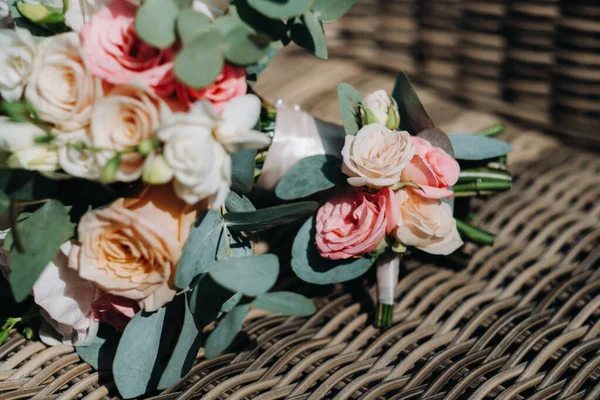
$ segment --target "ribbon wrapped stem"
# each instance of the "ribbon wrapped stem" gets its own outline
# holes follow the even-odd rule
[[[378,305],[375,320],[375,326],[382,329],[387,329],[391,327],[393,322],[393,311],[395,298],[394,294],[399,278],[399,268],[402,255],[391,252],[387,252],[377,258],[377,277]]]

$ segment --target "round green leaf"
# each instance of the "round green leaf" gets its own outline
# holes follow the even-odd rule
[[[179,11],[175,3],[170,0],[147,0],[139,9],[136,15],[135,24],[136,32],[141,39],[152,46],[162,49],[168,48],[175,42],[176,38],[175,32],[177,16]]]
[[[301,14],[305,11],[307,11],[310,6],[311,0],[247,0],[251,7],[268,17],[276,19],[287,19],[292,18]]]
[[[269,44],[269,40],[262,36],[258,35],[246,26],[241,25],[228,32],[225,38],[226,45],[225,56],[227,60],[234,64],[241,65],[248,65],[256,63],[262,59],[266,55]]]
[[[374,259],[368,256],[360,258],[344,260],[331,260],[321,257],[316,247],[315,240],[315,219],[310,217],[300,229],[295,238],[292,249],[292,259],[291,264],[294,271],[302,280],[311,283],[324,285],[348,281],[356,278],[364,274],[371,266],[374,262]]]
[[[276,255],[270,254],[264,254],[262,255],[237,258],[232,258],[217,262],[210,267],[209,272],[210,277],[220,285],[229,290],[251,296],[256,296],[266,292],[275,284],[279,271],[279,261]]]
[[[254,306],[270,312],[286,315],[294,315],[305,316],[314,314],[316,309],[312,301],[302,295],[290,292],[274,292],[270,293],[266,293],[257,297],[252,304]]]
[[[321,59],[328,60],[328,52],[325,34],[321,23],[315,14],[311,12],[305,12],[302,16],[302,18],[296,18],[291,25],[291,39],[297,44]]]
[[[184,83],[192,88],[199,89],[211,84],[222,70],[224,62],[223,53],[223,37],[221,33],[217,31],[212,31],[202,34],[185,46],[175,59],[174,71],[177,78]]]
[[[359,104],[363,102],[363,100],[359,92],[350,85],[344,82],[343,82],[338,85],[338,97],[340,113],[345,131],[347,135],[354,135],[359,131],[360,127],[359,120],[360,122],[359,107],[358,109]]]
[[[454,149],[456,159],[463,160],[481,160],[500,157],[506,154],[512,150],[512,146],[503,141],[496,139],[478,135],[466,134],[449,134],[448,137]]]
[[[207,339],[205,347],[205,357],[208,359],[212,359],[221,353],[229,347],[242,326],[246,316],[249,311],[249,305],[241,305],[235,307],[232,311],[227,314]]]
[[[201,34],[207,32],[211,29],[211,24],[209,18],[203,14],[190,8],[191,9],[185,9],[180,11],[177,18],[177,29],[179,36],[184,44],[185,45],[189,43]]]
[[[317,15],[319,19],[323,22],[332,22],[343,16],[347,12],[356,4],[357,0],[315,0],[313,6],[313,10]]]
[[[330,155],[314,155],[302,159],[294,165],[283,177],[276,186],[275,191],[276,195],[281,199],[286,200],[290,200],[302,198],[318,192],[332,188],[337,184],[345,181],[345,177],[341,171],[341,165],[342,161],[338,158]]]

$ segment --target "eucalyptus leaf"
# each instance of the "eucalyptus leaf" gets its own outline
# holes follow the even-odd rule
[[[314,155],[302,159],[292,166],[279,182],[275,189],[275,193],[280,199],[287,200],[292,200],[306,197],[315,193],[332,188],[337,184],[345,182],[345,177],[341,171],[342,159],[329,155]]]
[[[240,305],[235,307],[232,311],[228,313],[209,336],[206,342],[205,349],[205,357],[208,359],[212,359],[227,349],[231,344],[240,330],[249,311],[249,305]]]
[[[392,96],[397,102],[401,120],[400,129],[405,130],[413,134],[435,127],[432,121],[426,112],[423,106],[405,73],[400,73],[397,79]]]
[[[223,237],[225,234],[224,229],[224,222],[220,212],[212,210],[207,210],[198,219],[192,227],[177,268],[175,279],[175,283],[177,287],[183,289],[189,286],[194,278],[207,271],[209,266],[216,261],[218,255],[225,243]]]
[[[512,146],[505,142],[497,139],[478,135],[468,134],[448,134],[449,138],[455,151],[455,158],[459,160],[472,161],[488,159],[504,156],[512,150]]]
[[[232,180],[231,189],[236,192],[242,194],[246,194],[251,191],[254,183],[254,176],[255,160],[257,152],[256,150],[248,149],[244,149],[237,153],[233,153],[231,156],[232,168]]]
[[[243,294],[239,292],[235,294],[224,303],[221,308],[221,312],[223,313],[227,313],[231,311],[236,306],[237,306],[243,297]]]
[[[7,212],[8,208],[10,207],[10,203],[11,201],[9,197],[4,192],[0,190],[0,215],[2,215]]]
[[[356,278],[364,274],[376,260],[367,255],[360,258],[352,258],[345,260],[330,260],[322,257],[319,253],[315,243],[315,218],[309,218],[300,229],[295,237],[292,249],[292,258],[291,265],[296,275],[306,282],[323,285],[348,281]]]
[[[286,24],[279,18],[270,18],[257,11],[249,5],[247,0],[237,0],[234,6],[230,6],[229,13],[231,15],[235,15],[241,19],[244,23],[253,28],[256,32],[268,35],[273,42],[281,41],[282,45],[287,45],[290,40]],[[219,18],[214,22],[217,23],[222,19],[226,18],[227,16]]]
[[[286,315],[292,315],[305,316],[314,314],[316,309],[312,301],[302,295],[290,292],[272,292],[260,295],[253,301],[252,305],[267,311],[274,313]]]
[[[221,71],[224,64],[223,47],[223,35],[217,31],[213,30],[200,35],[183,47],[175,59],[174,72],[177,78],[187,85],[195,89],[199,89],[209,85],[214,81]]]
[[[341,17],[351,9],[355,5],[358,0],[314,0],[313,6],[313,10],[321,21],[325,23],[333,22]]]
[[[350,85],[343,82],[338,85],[338,97],[340,113],[345,131],[347,135],[355,135],[360,129],[360,119],[359,106],[363,101],[363,100],[359,92]]]
[[[176,4],[170,0],[146,0],[137,11],[135,19],[135,28],[138,35],[143,41],[151,45],[160,49],[165,49],[170,47],[176,40],[176,26],[179,10]]]
[[[268,229],[293,222],[308,215],[314,214],[320,205],[316,202],[307,201],[288,204],[266,208],[251,212],[227,213],[224,217],[228,228],[233,231],[259,231]]]
[[[184,305],[185,309],[183,325],[175,347],[171,354],[170,358],[162,374],[158,385],[158,389],[165,389],[175,384],[183,378],[190,370],[193,365],[201,345],[201,333],[198,329],[187,300]]]
[[[38,200],[46,198],[55,197],[58,191],[58,182],[47,178],[35,171],[31,171],[14,169],[4,169],[0,168],[0,190],[4,191],[11,199],[16,200],[27,201]]]
[[[32,287],[41,273],[50,261],[52,261],[58,252],[61,245],[73,235],[74,226],[71,222],[66,208],[58,200],[50,200],[26,218],[19,220],[8,235],[6,242],[12,244],[10,251],[10,261],[11,269],[9,280],[15,299],[19,302],[23,301],[30,295]],[[21,250],[12,241],[15,229],[18,234],[23,246]]]
[[[240,195],[233,191],[228,194],[225,202],[225,206],[228,212],[249,212],[256,211],[256,209],[250,200],[246,197],[244,195]]]
[[[220,246],[220,251],[217,257],[218,260],[222,260],[232,258],[244,257],[253,255],[253,249],[252,242],[241,232],[232,232],[225,228],[226,235],[223,236],[223,240],[226,242],[225,245]]]
[[[275,19],[289,19],[299,15],[308,10],[310,6],[311,0],[248,0],[249,5],[267,17]]]
[[[247,72],[247,79],[252,82],[256,82],[259,74],[265,70],[272,60],[280,47],[272,45],[266,50],[265,56],[260,60],[256,64],[248,66],[246,70]]]
[[[190,310],[194,316],[196,321],[199,326],[205,326],[217,319],[222,311],[224,306],[235,294],[235,293],[221,286],[212,279],[209,274],[205,274],[200,277],[198,284],[193,289],[189,298],[189,304]]]
[[[267,292],[276,282],[279,271],[279,261],[276,255],[270,254],[264,254],[260,255],[238,258],[232,258],[220,261],[212,265],[209,270],[209,274],[213,280],[220,285],[233,292],[239,292],[245,295],[254,296]]]
[[[245,25],[241,25],[228,32],[225,38],[226,47],[225,52],[225,58],[230,62],[237,65],[250,65],[258,62],[266,55],[268,47],[270,43],[269,39],[263,36],[257,34]]]
[[[207,16],[191,8],[189,9],[185,9],[180,11],[177,18],[177,29],[179,36],[183,42],[184,46],[192,41],[201,34],[210,31],[211,27],[211,22]]]
[[[454,157],[454,151],[453,146],[447,134],[441,130],[437,128],[430,128],[422,131],[417,134],[417,136],[430,142],[434,146],[442,149],[451,156]]]
[[[92,343],[86,346],[79,346],[75,347],[76,350],[81,359],[98,371],[111,371],[113,363],[120,337],[120,334],[107,324],[100,324],[99,330],[96,337]]]
[[[311,12],[305,12],[301,18],[295,18],[290,24],[291,39],[298,45],[321,59],[328,60],[328,52],[325,34],[321,23],[315,14]]]

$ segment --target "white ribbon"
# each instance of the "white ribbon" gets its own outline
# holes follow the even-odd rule
[[[308,113],[281,105],[277,110],[274,138],[270,147],[257,183],[257,187],[264,190],[272,191],[283,176],[294,164],[306,157],[321,154],[328,154],[339,157],[344,144],[345,134],[343,127],[316,119]]]
[[[395,289],[399,281],[399,269],[401,256],[395,253],[386,253],[377,258],[377,281],[378,299],[380,304],[393,305],[395,298]]]

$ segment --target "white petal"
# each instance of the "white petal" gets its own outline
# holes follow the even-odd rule
[[[261,101],[256,95],[249,94],[237,97],[229,101],[221,113],[221,117],[222,123],[230,129],[234,127],[236,131],[243,132],[248,131],[254,128],[259,120],[261,109]]]
[[[35,145],[34,139],[39,136],[44,136],[45,134],[43,130],[35,125],[28,123],[18,123],[12,122],[6,117],[0,115],[0,149],[13,152]]]

